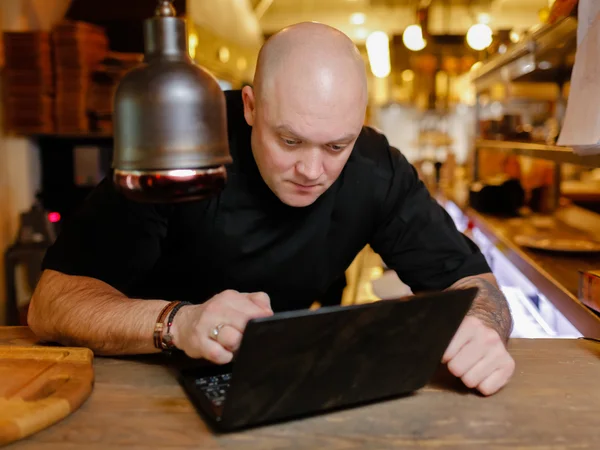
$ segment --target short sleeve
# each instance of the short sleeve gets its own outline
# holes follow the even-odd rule
[[[438,202],[433,199],[426,187],[420,180],[415,169],[398,150],[387,145],[389,154],[385,159],[391,171],[390,176],[380,182],[375,192],[376,200],[381,208],[376,220],[375,230],[371,242],[372,248],[380,255],[387,266],[395,270],[402,281],[411,287],[413,292],[441,290],[445,289],[464,277],[486,273],[491,271],[484,257],[477,246],[468,238],[458,231],[452,219]]]
[[[104,179],[92,192],[82,205],[64,224],[56,241],[48,250],[43,261],[42,268],[58,271],[66,274],[93,277],[109,284],[126,294],[150,272],[160,256],[161,250],[161,243],[165,238],[168,226],[168,214],[158,206],[130,201],[117,191],[110,179]]]

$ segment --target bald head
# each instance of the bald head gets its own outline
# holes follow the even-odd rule
[[[270,38],[260,51],[253,87],[243,87],[244,115],[248,124],[252,127],[251,144],[254,158],[264,181],[280,200],[290,206],[301,207],[310,205],[334,183],[342,171],[362,130],[367,102],[367,91],[365,66],[357,49],[348,37],[336,29],[317,23],[301,23],[285,29]]]
[[[322,101],[339,101],[348,96],[354,97],[359,108],[367,101],[367,91],[365,65],[354,43],[345,34],[334,28],[320,23],[304,22],[284,29],[271,37],[262,48],[259,54],[254,83],[256,96],[261,100],[277,99],[293,95],[301,97],[305,103],[313,97],[317,97]]]

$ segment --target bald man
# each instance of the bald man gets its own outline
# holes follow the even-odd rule
[[[79,211],[64,224],[62,233],[45,257],[43,274],[32,299],[28,320],[33,331],[42,339],[92,348],[97,354],[111,355],[148,353],[176,347],[193,358],[204,358],[218,364],[228,363],[239,346],[247,321],[280,311],[306,308],[323,297],[365,245],[370,244],[415,292],[479,286],[479,296],[442,357],[451,372],[484,394],[493,394],[509,380],[515,366],[505,347],[512,325],[509,309],[482,254],[471,241],[458,232],[449,216],[430,196],[415,171],[399,151],[391,147],[384,136],[363,124],[367,102],[365,67],[354,44],[342,33],[324,25],[305,23],[285,29],[270,39],[260,52],[254,86],[226,93],[229,141],[233,162],[228,169],[228,184],[219,196],[200,201],[176,204],[138,204],[119,195],[109,177],[98,186]],[[170,315],[173,327],[154,341],[155,323],[166,323]]]

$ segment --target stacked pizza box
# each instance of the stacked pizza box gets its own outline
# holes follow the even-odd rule
[[[53,104],[54,85],[51,52],[50,35],[46,32],[5,32],[3,36],[4,53],[5,61],[4,94],[6,105],[5,126],[9,132],[20,134],[49,133],[54,131]]]
[[[103,28],[88,23],[72,21],[62,21],[53,28],[52,36],[54,63],[56,75],[56,96],[55,105],[57,126],[56,131],[60,133],[71,133],[86,132],[90,130],[87,106],[87,99],[91,84],[91,74],[105,57],[108,51],[108,40]]]

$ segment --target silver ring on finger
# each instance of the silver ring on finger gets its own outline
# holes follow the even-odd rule
[[[221,323],[214,327],[210,332],[209,337],[213,340],[217,341],[220,331],[225,325],[226,324]]]

